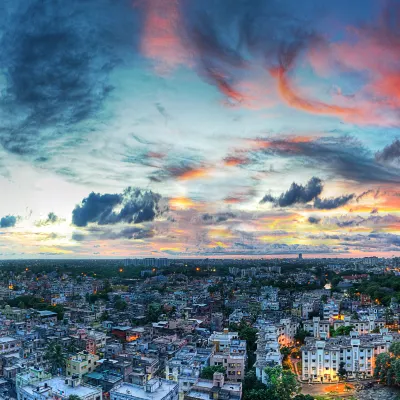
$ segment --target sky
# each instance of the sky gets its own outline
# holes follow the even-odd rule
[[[2,0],[0,9],[0,258],[167,257],[290,257],[302,252],[305,257],[400,256],[400,1],[360,0],[123,0]]]

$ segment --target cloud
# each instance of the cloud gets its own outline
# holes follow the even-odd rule
[[[46,219],[35,221],[35,225],[39,227],[40,226],[45,226],[55,224],[61,221],[61,220],[54,212],[50,212],[47,217]]]
[[[16,0],[6,2],[10,11],[3,19],[4,25],[1,46],[0,64],[6,78],[5,88],[0,99],[0,143],[9,151],[20,155],[34,154],[44,147],[49,141],[54,141],[72,133],[79,124],[98,115],[112,88],[109,82],[109,74],[118,63],[121,55],[118,50],[127,44],[126,37],[133,32],[129,20],[129,14],[133,12],[128,1],[112,2],[105,0],[72,1],[67,3],[59,1],[49,3],[38,0]]]
[[[310,216],[308,219],[308,222],[312,224],[318,224],[321,220],[321,218],[317,217]]]
[[[325,136],[313,140],[301,141],[296,141],[292,139],[277,140],[271,139],[257,139],[260,144],[258,148],[248,150],[257,163],[261,156],[262,157],[274,155],[286,158],[290,158],[303,165],[313,168],[317,167],[322,170],[326,169],[331,172],[348,180],[364,183],[400,183],[400,168],[388,167],[377,162],[370,151],[363,146],[358,140],[351,136],[336,137],[332,136]]]
[[[267,195],[262,199],[260,203],[270,202],[274,202],[278,206],[282,207],[286,207],[291,206],[297,204],[304,204],[309,202],[313,200],[322,193],[323,185],[321,179],[314,177],[312,177],[306,185],[296,184],[298,183],[293,182],[289,189],[284,193],[283,193],[277,198],[272,197],[271,195]]]
[[[171,163],[164,166],[150,175],[149,179],[154,182],[162,182],[169,179],[174,179],[184,181],[192,180],[201,179],[205,178],[209,176],[212,169],[200,163],[189,161],[182,161],[177,163]]]
[[[18,218],[18,217],[12,215],[8,215],[3,217],[0,219],[0,227],[3,228],[8,228],[13,227],[16,225]]]
[[[90,223],[96,223],[100,225],[114,224],[122,222],[135,224],[153,220],[156,216],[160,215],[163,211],[160,207],[161,196],[151,191],[142,189],[129,187],[121,194],[102,194],[92,192],[87,198],[84,198],[81,204],[76,206],[72,214],[72,223],[77,226],[82,227],[86,226]]]
[[[227,221],[236,217],[235,213],[229,212],[223,212],[219,213],[213,214],[206,213],[201,215],[200,218],[200,222],[204,223],[206,225],[211,225],[223,223]]]
[[[155,231],[153,229],[145,227],[128,226],[118,230],[101,227],[91,227],[87,229],[85,233],[81,232],[74,232],[72,235],[72,240],[80,242],[88,241],[105,240],[132,239],[137,240],[151,238],[155,235]]]
[[[353,199],[355,195],[353,194],[348,194],[350,195],[345,195],[338,197],[334,197],[330,198],[322,199],[318,197],[314,200],[314,208],[328,210],[338,208],[346,204]]]
[[[376,153],[375,157],[378,162],[385,164],[389,164],[393,163],[398,165],[399,167],[400,165],[400,140],[398,139],[394,141],[393,142],[393,143],[385,147],[383,150]]]

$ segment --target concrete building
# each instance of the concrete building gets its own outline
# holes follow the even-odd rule
[[[266,367],[272,367],[282,365],[282,355],[280,352],[280,345],[278,342],[278,330],[274,324],[265,325],[260,331],[259,336],[257,343],[256,358],[255,366],[257,379],[263,382],[263,383],[267,383],[267,379],[264,371]]]
[[[213,380],[209,380],[199,379],[185,395],[183,400],[204,400],[208,399],[219,400],[240,400],[242,395],[242,383],[225,382],[223,373],[214,373]]]
[[[309,333],[312,337],[317,338],[321,338],[325,339],[330,337],[330,322],[326,320],[321,320],[320,317],[314,317],[312,320],[303,322],[303,329]]]
[[[99,358],[97,355],[89,353],[88,351],[83,351],[69,358],[66,363],[66,368],[67,376],[78,375],[80,379],[84,374],[91,373],[96,368]]]
[[[71,396],[77,396],[83,400],[102,400],[102,392],[101,388],[95,387],[81,383],[80,379],[76,376],[70,377],[55,377],[41,381],[33,381],[27,385],[17,386],[17,396],[18,400],[44,400],[53,399],[66,400]]]
[[[238,332],[230,332],[226,329],[222,332],[214,332],[209,339],[209,344],[214,346],[214,351],[210,359],[210,366],[223,366],[226,370],[225,375],[227,380],[235,382],[241,382],[244,377],[245,368],[247,359],[246,346],[246,341],[238,339]]]
[[[196,383],[200,375],[202,369],[210,364],[210,360],[212,353],[212,348],[197,348],[193,346],[185,346],[175,354],[175,356],[166,363],[165,374],[167,379],[175,381],[179,383],[179,397],[183,398],[184,394]]]
[[[178,385],[176,382],[158,378],[154,378],[146,382],[146,385],[136,385],[128,383],[123,383],[114,388],[110,392],[110,400],[178,400]]]
[[[302,380],[312,382],[335,382],[339,379],[337,375],[340,363],[344,362],[344,367],[348,373],[348,377],[353,378],[359,377],[364,378],[372,377],[375,363],[376,356],[381,353],[387,352],[392,342],[400,340],[400,335],[397,333],[389,334],[384,328],[380,334],[369,334],[360,336],[358,333],[353,331],[350,336],[343,336],[321,340],[314,338],[306,338],[306,342],[302,349]]]

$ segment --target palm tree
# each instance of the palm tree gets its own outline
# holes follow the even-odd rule
[[[62,371],[65,367],[65,356],[62,350],[62,347],[58,344],[51,344],[48,348],[45,354],[45,358],[49,361],[51,365],[50,370],[53,374],[57,373],[61,368]]]

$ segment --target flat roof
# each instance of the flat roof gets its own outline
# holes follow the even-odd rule
[[[63,397],[68,397],[71,395],[77,395],[81,397],[84,397],[100,393],[102,389],[88,385],[81,385],[74,387],[70,386],[65,383],[65,377],[55,377],[48,380],[40,381],[40,387],[46,383],[51,389],[52,387],[53,394],[62,394]],[[23,390],[33,395],[38,385],[37,384],[33,385],[30,385],[23,387]]]
[[[129,394],[133,397],[138,397],[144,400],[160,400],[167,396],[174,387],[177,386],[177,382],[173,381],[163,380],[161,386],[157,388],[154,392],[146,392],[144,387],[132,384],[127,383],[123,383],[119,386],[111,390],[111,393],[118,393],[126,395]]]
[[[0,343],[5,343],[19,340],[11,337],[4,336],[6,337],[0,337]]]

